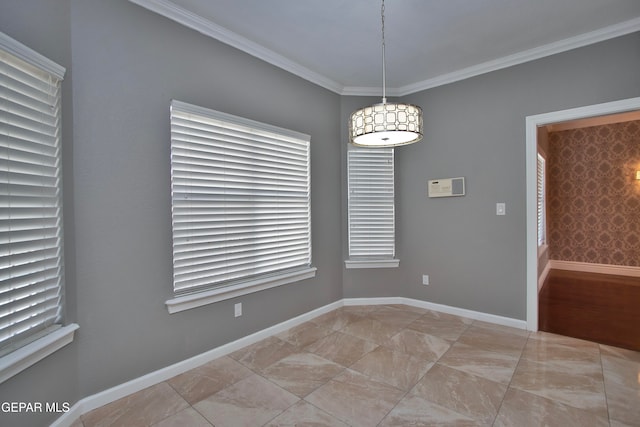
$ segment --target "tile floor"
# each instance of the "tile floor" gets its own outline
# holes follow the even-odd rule
[[[73,427],[114,426],[196,427],[203,426],[445,426],[640,426],[640,353],[546,333],[533,333],[408,306],[384,305],[343,307],[156,385],[87,413],[74,423]]]

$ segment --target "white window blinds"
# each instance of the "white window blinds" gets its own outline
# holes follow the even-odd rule
[[[41,335],[42,331],[55,327],[61,320],[63,283],[62,209],[61,205],[60,96],[61,81],[64,69],[34,53],[36,59],[28,62],[0,48],[0,349],[0,354],[5,354]],[[47,64],[52,70],[31,64]],[[3,36],[3,46],[7,38]]]
[[[348,197],[349,255],[350,259],[392,259],[395,254],[395,221],[394,198],[394,151],[390,148],[380,148],[370,149],[359,148],[348,151]]]
[[[537,156],[537,232],[538,246],[546,245],[546,226],[545,187],[545,159],[539,153]]]
[[[311,264],[310,181],[310,136],[176,101],[171,104],[171,171],[174,289],[177,294],[241,283],[262,276],[308,268]]]

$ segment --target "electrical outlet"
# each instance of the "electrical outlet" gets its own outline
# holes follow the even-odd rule
[[[425,285],[429,285],[429,275],[423,275],[422,278],[422,284]]]
[[[239,317],[242,316],[242,303],[236,303],[234,306],[234,315],[235,317]]]

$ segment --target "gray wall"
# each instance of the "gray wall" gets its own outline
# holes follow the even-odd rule
[[[74,103],[75,227],[77,255],[78,313],[81,335],[78,366],[81,396],[92,394],[342,298],[340,259],[334,248],[340,244],[340,176],[329,172],[339,159],[338,96],[124,0],[112,1],[74,1],[71,13]],[[171,315],[163,303],[172,296],[169,148],[169,104],[172,98],[298,131],[311,135],[313,264],[319,269],[316,278]],[[243,317],[233,317],[233,303],[243,302]]]
[[[425,135],[421,143],[399,148],[396,153],[396,255],[400,262],[400,268],[387,269],[343,270],[344,297],[401,296],[518,319],[526,320],[525,141],[525,116],[640,96],[640,32],[630,35],[407,96],[402,101],[419,105],[424,109]],[[374,102],[380,102],[380,98],[343,97],[341,131],[343,158],[343,234],[346,240],[346,170],[344,155],[347,149],[347,118],[351,111]],[[431,199],[426,196],[428,179],[466,177],[466,197]],[[506,202],[506,216],[495,216],[496,202]],[[422,274],[429,274],[431,283],[428,287],[421,284]],[[343,240],[343,260],[348,258],[347,244]]]
[[[62,86],[62,140],[64,203],[65,207],[64,218],[65,259],[67,279],[65,321],[70,322],[77,322],[76,303],[74,242],[73,227],[73,119],[71,82],[72,78],[70,40],[70,12],[68,0],[22,0],[13,2],[4,1],[0,7],[0,30],[25,45],[66,68],[66,72]],[[0,402],[64,402],[75,403],[78,398],[78,347],[76,342],[56,352],[20,374],[0,384]],[[35,426],[48,424],[60,414],[47,414],[45,413],[28,415],[0,413],[0,426]]]
[[[74,313],[67,319],[80,325],[75,342],[0,386],[1,401],[75,401],[342,298],[340,243],[340,180],[339,96],[137,6],[125,0],[79,0],[63,1],[29,0],[2,6],[0,30],[59,62],[69,70],[65,84],[65,162],[65,206],[67,217],[73,220],[65,229],[73,251],[67,254],[67,293]],[[316,278],[171,315],[163,303],[172,296],[169,148],[169,104],[172,98],[298,131],[311,135],[313,265],[318,269]],[[46,425],[58,415],[9,417],[0,414],[0,425]],[[233,303],[243,302],[243,317],[233,318]]]
[[[343,262],[343,275],[342,279],[344,298],[396,297],[404,295],[405,272],[403,260],[401,259],[399,268],[346,269]],[[341,127],[340,136],[342,140],[342,153],[341,164],[343,180],[342,195],[343,216],[342,221],[342,234],[344,238],[342,242],[343,261],[348,259],[348,216],[347,167],[346,162],[348,147],[348,119],[351,113],[361,107],[381,102],[381,97],[343,97],[341,108]],[[401,190],[397,183],[398,173],[397,156],[395,174],[396,184],[395,188],[396,196],[396,212],[399,206],[397,196]],[[397,240],[398,221],[396,217],[396,254],[398,254],[399,246]],[[408,147],[404,147],[395,151],[396,156],[403,149]]]
[[[404,100],[423,106],[425,121],[425,137],[422,143],[397,149],[396,156],[397,253],[403,270],[398,274],[404,286],[404,296],[524,320],[526,316],[525,120],[526,116],[640,96],[640,32],[630,35],[408,96]],[[425,196],[427,179],[466,176],[466,197],[430,199]],[[506,202],[506,216],[495,216],[495,202]],[[431,284],[427,287],[421,285],[421,274],[430,274]]]

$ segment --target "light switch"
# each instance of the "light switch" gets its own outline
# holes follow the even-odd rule
[[[506,213],[506,208],[505,203],[496,203],[496,215],[505,215]]]

